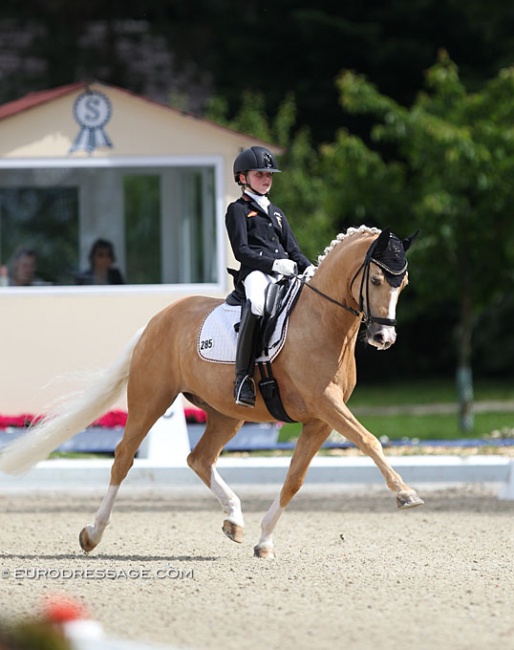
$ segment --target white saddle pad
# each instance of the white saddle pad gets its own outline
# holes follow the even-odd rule
[[[200,330],[197,348],[201,358],[211,362],[231,364],[235,363],[237,336],[234,326],[240,321],[241,313],[241,306],[233,306],[223,303],[210,312],[204,321]],[[291,304],[297,293],[295,289],[289,297],[286,307],[279,316],[275,329],[270,339],[269,348],[269,355],[265,357],[271,361],[279,354],[285,343],[287,332],[288,322],[287,315]]]

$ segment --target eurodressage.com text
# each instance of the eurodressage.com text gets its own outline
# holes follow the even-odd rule
[[[162,568],[152,569],[141,567],[132,567],[128,569],[118,568],[103,568],[99,567],[91,568],[46,568],[32,567],[4,568],[0,569],[0,578],[5,579],[28,580],[74,580],[78,579],[87,580],[149,580],[156,579],[165,580],[170,579],[175,580],[194,579],[193,569],[181,570],[170,565]]]

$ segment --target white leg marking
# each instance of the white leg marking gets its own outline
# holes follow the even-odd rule
[[[227,515],[227,519],[231,522],[239,526],[244,527],[244,522],[242,513],[240,500],[237,496],[225,482],[218,473],[215,467],[211,467],[211,489],[219,501],[224,511]]]
[[[272,534],[279,519],[285,509],[280,504],[280,494],[275,500],[263,519],[261,526],[261,536],[258,545],[259,548],[273,548]]]
[[[95,544],[99,544],[105,529],[109,523],[114,505],[114,502],[120,487],[119,485],[117,486],[110,486],[95,517],[94,524],[89,524],[86,528],[90,540]]]

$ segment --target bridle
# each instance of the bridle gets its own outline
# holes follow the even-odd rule
[[[369,286],[370,266],[372,262],[384,270],[392,275],[399,276],[406,272],[408,265],[407,260],[400,271],[394,271],[386,265],[373,257],[376,248],[377,240],[375,240],[367,251],[366,256],[364,260],[354,275],[350,285],[350,291],[360,271],[362,274],[359,293],[359,309],[356,310],[332,298],[304,280],[302,280],[302,284],[325,299],[349,312],[360,319],[367,326],[373,323],[388,326],[396,326],[396,319],[378,317],[366,312],[364,308],[364,289],[366,296],[366,304],[370,309],[369,292]]]

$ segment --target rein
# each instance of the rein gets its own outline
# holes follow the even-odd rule
[[[332,298],[304,280],[300,280],[301,283],[328,301],[342,308],[351,313],[355,316],[360,317],[361,313],[354,309]]]
[[[371,261],[387,271],[392,272],[387,266],[379,262],[372,257],[376,246],[376,240],[370,247],[364,260],[355,274],[350,284],[350,290],[358,275],[362,271],[362,275],[359,294],[359,309],[358,311],[338,301],[324,293],[304,280],[300,280],[302,284],[328,301],[349,312],[356,317],[360,317],[363,323],[367,325],[374,323],[387,326],[396,326],[396,319],[385,318],[374,316],[370,313],[366,313],[364,309],[364,287],[366,294],[366,303],[369,309],[370,304],[369,297],[369,278]],[[405,272],[407,268],[407,261],[404,268],[399,272],[394,273],[394,275],[399,275]]]

